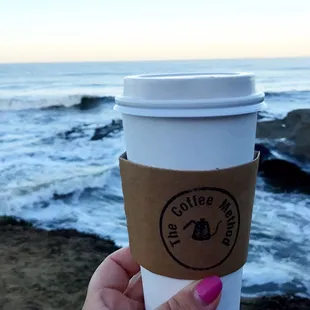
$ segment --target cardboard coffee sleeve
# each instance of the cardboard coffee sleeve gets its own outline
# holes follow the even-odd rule
[[[200,279],[209,275],[225,276],[239,269],[245,264],[247,257],[254,197],[259,158],[258,152],[252,162],[231,168],[208,171],[186,171],[162,169],[137,164],[128,160],[125,153],[119,158],[120,168],[131,251],[134,258],[140,265],[154,273],[172,278],[185,279]]]

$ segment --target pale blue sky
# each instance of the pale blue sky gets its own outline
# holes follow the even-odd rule
[[[177,0],[34,0],[0,0],[0,62],[82,61],[167,59],[263,57],[310,56],[310,0]]]

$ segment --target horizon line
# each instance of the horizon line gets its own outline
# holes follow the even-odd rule
[[[52,61],[43,61],[35,62],[31,61],[27,62],[4,62],[0,61],[0,65],[20,65],[43,64],[63,64],[68,63],[72,64],[91,63],[126,63],[149,62],[168,62],[191,61],[217,61],[224,60],[222,61],[239,60],[265,60],[288,59],[297,59],[310,58],[310,54],[306,56],[289,56],[267,57],[241,57],[225,58],[227,57],[219,58],[187,58],[173,59],[175,58],[167,59],[154,59],[132,60],[86,60],[72,61],[68,60]]]

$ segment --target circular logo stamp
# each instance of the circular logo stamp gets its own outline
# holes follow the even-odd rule
[[[207,270],[221,265],[230,255],[236,243],[238,237],[240,222],[239,208],[235,198],[230,193],[223,189],[207,187],[203,187],[181,192],[169,200],[162,211],[160,219],[160,228],[161,238],[167,251],[173,259],[185,268],[196,270]]]

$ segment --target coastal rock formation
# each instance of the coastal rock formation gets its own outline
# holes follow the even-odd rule
[[[89,137],[90,141],[96,141],[104,138],[109,136],[113,133],[117,133],[123,129],[122,119],[116,119],[111,121],[112,122],[104,126],[101,126],[97,127],[92,124],[83,124],[73,127],[70,129],[64,132],[58,134],[59,137],[67,140],[70,141],[77,139]]]
[[[290,112],[284,119],[271,120],[259,122],[257,126],[257,138],[261,139],[260,146],[263,143],[267,145],[270,144],[280,152],[301,159],[310,160],[310,109],[301,109]],[[74,127],[67,131],[58,135],[64,138],[70,140],[87,136],[89,131],[93,132],[90,137],[90,140],[94,141],[102,139],[113,133],[120,132],[123,128],[122,119],[116,119],[111,121],[111,123],[101,127],[97,127],[90,124],[85,124]],[[87,101],[92,102],[93,98],[88,98],[86,97],[81,100],[87,105]],[[106,100],[112,100],[108,96]],[[97,98],[93,100],[99,100]]]
[[[58,136],[67,140],[72,141],[72,140],[82,138],[87,137],[87,131],[90,129],[88,124],[84,124],[76,126],[75,126],[68,130],[64,132],[59,133]]]
[[[259,122],[257,128],[257,138],[270,140],[274,140],[274,145],[279,151],[301,159],[310,160],[310,109],[301,109],[289,112],[287,116],[283,119],[274,120],[270,121]]]
[[[266,161],[261,164],[259,169],[262,176],[266,179],[269,184],[274,186],[284,191],[297,191],[305,193],[310,193],[310,175],[295,164],[284,160],[278,159],[272,159]]]
[[[113,121],[109,124],[105,126],[96,128],[91,140],[94,141],[102,139],[106,137],[112,133],[118,132],[118,131],[122,130],[123,127],[122,120],[118,119],[120,120],[111,120]]]
[[[257,126],[257,136],[261,142],[256,144],[256,150],[260,151],[261,155],[260,166],[260,175],[266,179],[270,184],[282,190],[286,191],[297,190],[303,192],[310,192],[310,173],[304,170],[302,161],[310,160],[310,109],[291,111],[283,120],[276,120],[259,122]],[[116,119],[104,126],[94,126],[94,124],[84,124],[74,127],[69,130],[58,135],[60,137],[70,141],[81,138],[85,138],[93,141],[97,141],[113,135],[119,132],[123,129],[123,124],[121,119]],[[275,157],[271,152],[275,150],[289,156],[291,160],[286,160]]]
[[[256,150],[260,151],[261,155],[259,170],[262,177],[271,185],[283,191],[291,191],[296,190],[301,192],[310,193],[310,175],[309,171],[305,170],[310,160],[310,109],[301,109],[290,112],[284,119],[280,119],[269,121],[259,122],[257,126],[257,137],[262,142],[256,144]],[[279,158],[273,155],[273,150],[286,156],[287,159]]]
[[[267,297],[255,298],[243,299],[241,305],[240,310],[254,310],[258,309],[265,310],[304,310],[309,309],[310,304],[308,299],[295,296],[291,295],[285,296],[271,296]]]
[[[78,232],[74,230],[63,230],[47,231],[33,227],[31,224],[8,217],[0,217],[0,309],[7,310],[39,310],[43,309],[54,310],[72,310],[81,309],[84,301],[88,283],[93,272],[105,257],[117,249],[113,241],[103,239],[93,235]],[[293,296],[275,296],[262,298],[242,299],[241,304],[241,310],[262,310],[277,309],[282,310],[297,309],[301,310],[310,309],[310,300]]]
[[[260,156],[259,173],[269,184],[283,191],[295,191],[295,190],[306,193],[310,193],[310,174],[302,169],[296,162],[279,159],[273,155],[270,149],[266,145],[260,144],[256,144],[255,149],[260,152]]]

